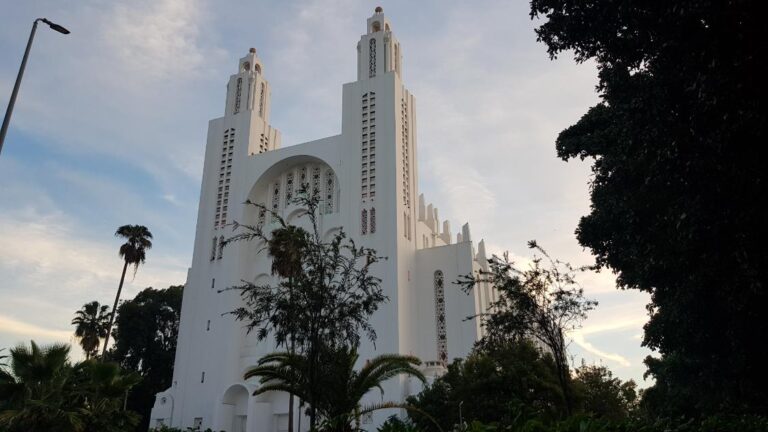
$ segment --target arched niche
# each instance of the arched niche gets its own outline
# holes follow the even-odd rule
[[[246,432],[248,429],[248,412],[250,393],[252,392],[243,384],[237,383],[232,385],[224,392],[216,409],[216,424],[214,425],[216,430],[225,430],[235,432]]]
[[[295,223],[304,210],[292,202],[302,189],[302,185],[306,185],[309,193],[320,197],[320,214],[338,214],[340,206],[339,200],[340,194],[339,180],[334,170],[324,161],[317,157],[306,155],[300,155],[284,159],[276,163],[265,171],[253,185],[248,195],[248,199],[252,202],[262,204],[269,210],[261,213],[255,206],[245,206],[242,220],[251,225],[261,225],[268,228],[270,224],[276,223],[276,219],[271,214],[272,210],[289,223]]]

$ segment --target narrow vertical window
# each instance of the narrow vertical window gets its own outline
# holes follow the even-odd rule
[[[224,238],[225,237],[221,236],[219,238],[218,250],[218,254],[217,259],[222,259],[223,255],[224,242]]]
[[[212,278],[211,287],[211,289],[214,289],[215,287],[215,278]]]
[[[372,37],[369,42],[369,78],[376,76],[376,40]]]
[[[259,112],[259,116],[263,118],[264,116],[264,111],[265,91],[265,85],[262,81],[260,88]]]
[[[289,172],[286,177],[286,184],[285,201],[284,206],[287,207],[290,205],[293,199],[294,189],[294,172]]]
[[[204,370],[201,374],[201,383],[204,383],[205,381],[205,374]]]
[[[326,213],[333,213],[334,209],[335,176],[332,170],[327,170],[326,175],[326,186],[325,203],[325,207]]]
[[[242,78],[240,77],[237,81],[236,92],[235,99],[234,114],[237,114],[240,110],[241,97],[242,83]]]
[[[361,232],[363,235],[367,234],[368,222],[368,213],[366,209],[361,210]]]
[[[376,215],[375,208],[371,208],[370,213],[370,233],[372,234],[376,232]]]
[[[443,271],[437,270],[434,274],[435,308],[436,314],[436,320],[437,350],[438,358],[443,364],[447,363],[447,341],[445,315],[444,281]]]
[[[206,331],[210,331],[210,326],[211,322],[212,321],[208,320],[207,321]]]
[[[273,184],[272,192],[271,211],[272,211],[271,220],[274,221],[277,219],[277,214],[279,210],[280,206],[280,183],[279,181]]]
[[[211,250],[210,259],[211,261],[215,260],[216,257],[218,240],[217,237],[214,237],[212,242],[212,246]]]

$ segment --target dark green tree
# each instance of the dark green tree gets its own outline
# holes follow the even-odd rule
[[[591,417],[617,421],[625,420],[634,414],[637,408],[638,399],[635,382],[631,380],[624,382],[613,376],[612,372],[605,366],[583,365],[575,369],[574,388],[579,397],[582,410]]]
[[[288,301],[292,302],[294,287],[294,280],[300,276],[303,268],[302,262],[309,237],[308,233],[302,228],[294,226],[285,226],[273,231],[267,245],[268,254],[272,261],[271,271],[273,275],[277,275],[285,280],[288,286]],[[294,408],[294,395],[292,392],[289,396],[288,421],[288,432],[293,432]],[[289,350],[291,354],[295,353],[295,343],[292,330],[289,330],[288,339]]]
[[[586,269],[573,267],[567,263],[552,259],[534,240],[527,245],[541,255],[535,255],[529,268],[521,268],[509,261],[507,254],[502,259],[494,255],[489,261],[489,269],[461,278],[458,283],[468,292],[478,283],[488,283],[497,291],[497,300],[485,311],[475,317],[480,319],[487,333],[480,345],[490,347],[510,341],[518,342],[527,339],[535,340],[551,353],[565,402],[566,415],[573,414],[574,403],[571,391],[571,376],[568,357],[566,333],[580,327],[588,312],[596,306],[598,302],[584,298],[582,288],[575,279],[576,272]]]
[[[107,355],[126,370],[136,372],[142,378],[132,389],[128,396],[127,403],[128,407],[142,415],[141,421],[135,430],[147,430],[149,423],[149,415],[154,402],[155,394],[170,387],[173,373],[182,302],[183,286],[172,286],[166,289],[147,288],[138,293],[133,299],[124,301],[118,309],[115,334],[115,344]]]
[[[260,394],[271,391],[284,391],[295,395],[304,400],[314,400],[314,406],[323,421],[322,429],[329,432],[352,432],[354,423],[359,424],[360,416],[375,410],[400,407],[400,403],[382,402],[362,407],[361,402],[364,396],[371,391],[377,389],[384,395],[382,383],[401,374],[415,377],[423,382],[425,378],[417,368],[422,362],[416,357],[391,354],[378,356],[366,362],[358,372],[354,368],[359,357],[356,348],[345,347],[333,348],[324,347],[320,351],[317,363],[304,354],[292,354],[288,352],[270,354],[262,358],[257,366],[246,373],[245,378],[257,377],[261,379],[261,385],[254,394]],[[313,381],[318,381],[322,385],[323,391],[316,394]]]
[[[581,219],[576,233],[580,244],[592,250],[599,266],[617,272],[619,288],[643,290],[652,296],[643,344],[662,355],[645,361],[657,384],[646,394],[660,414],[701,414],[715,411],[768,413],[768,350],[758,340],[768,333],[765,306],[768,302],[765,208],[768,195],[765,166],[768,102],[768,52],[761,41],[768,40],[763,3],[752,0],[723,1],[703,0],[632,2],[619,0],[532,0],[531,14],[542,21],[536,32],[552,56],[573,51],[578,62],[594,61],[598,69],[601,102],[589,110],[576,124],[562,131],[557,140],[557,153],[563,160],[592,158],[591,212]]]
[[[125,394],[139,378],[132,374],[124,374],[115,363],[103,363],[89,360],[73,365],[68,360],[69,346],[61,344],[40,347],[32,341],[30,346],[20,345],[11,350],[11,363],[8,369],[0,369],[0,429],[12,432],[123,432],[135,426],[138,419],[137,414],[123,408]]]
[[[82,306],[81,310],[77,311],[71,324],[75,325],[75,335],[79,340],[87,359],[97,356],[101,340],[105,338],[109,321],[109,307],[106,305],[100,305],[98,301],[93,301]]]
[[[127,241],[119,247],[119,255],[124,261],[124,265],[114,303],[107,328],[107,331],[102,352],[102,357],[106,354],[110,336],[115,318],[127,268],[130,265],[134,266],[134,276],[140,265],[144,263],[146,258],[146,251],[152,247],[152,234],[145,226],[137,225],[125,225],[118,228],[114,236],[123,238]]]
[[[550,355],[541,353],[529,340],[523,339],[519,341],[510,341],[476,348],[466,359],[458,359],[449,365],[447,373],[439,378],[417,395],[408,398],[408,404],[436,418],[443,430],[454,430],[454,426],[459,423],[459,408],[460,404],[463,419],[467,424],[475,421],[508,425],[533,418],[551,420],[558,418],[565,409],[565,399],[558,380],[556,367]],[[437,432],[437,428],[428,418],[415,411],[408,414],[421,431]]]
[[[280,277],[277,282],[258,285],[248,282],[227,289],[239,291],[244,305],[230,313],[243,322],[249,332],[255,331],[258,339],[263,340],[271,333],[278,346],[286,346],[290,340],[298,353],[306,355],[310,364],[309,375],[311,391],[303,398],[310,404],[310,422],[312,428],[316,427],[316,403],[323,391],[317,371],[321,348],[358,347],[362,332],[372,342],[377,334],[368,319],[387,298],[380,287],[381,280],[371,274],[371,269],[381,259],[373,249],[357,246],[340,228],[329,241],[324,239],[319,228],[319,220],[322,204],[317,194],[310,195],[305,184],[294,199],[295,204],[305,209],[302,220],[310,229],[292,228],[278,215],[263,205],[250,202],[245,203],[254,207],[257,212],[271,215],[278,225],[277,236],[290,231],[290,247],[276,247],[279,242],[271,241],[273,257],[286,264],[288,278]],[[239,233],[226,240],[225,245],[235,241],[251,241],[263,245],[270,245],[271,233],[265,233],[263,225],[241,225],[236,223],[235,228]],[[300,270],[294,266],[300,257]],[[302,251],[294,250],[297,244],[301,245]]]

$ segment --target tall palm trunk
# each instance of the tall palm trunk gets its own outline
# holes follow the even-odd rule
[[[128,260],[126,258],[124,265],[118,289],[112,311],[111,310],[110,318],[105,338],[104,345],[101,358],[103,362],[105,357],[111,333],[111,331],[114,321],[116,313],[119,300],[124,282],[124,280],[128,264]]]
[[[294,432],[293,428],[294,414],[294,397],[293,393],[289,393],[289,401],[288,416],[289,414],[288,423],[288,432]],[[291,276],[289,279],[289,300],[292,305],[293,297],[293,279]],[[294,355],[294,336],[292,331],[290,337],[290,354]]]

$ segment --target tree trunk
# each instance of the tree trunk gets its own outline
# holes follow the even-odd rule
[[[294,396],[291,392],[289,395],[289,401],[288,416],[289,414],[288,423],[288,432],[293,432],[294,410]],[[290,346],[289,350],[291,355],[293,355],[295,350],[294,341],[294,336],[292,330],[290,337]],[[292,304],[293,290],[293,279],[291,276],[289,279],[289,295],[291,304]]]
[[[127,268],[128,264],[128,260],[125,260],[119,285],[115,300],[112,311],[111,310],[110,318],[106,333],[104,345],[101,358],[104,361],[110,337],[111,331],[114,321],[119,300],[122,289]]]

